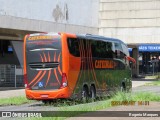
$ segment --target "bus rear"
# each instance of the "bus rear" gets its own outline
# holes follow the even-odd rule
[[[67,98],[69,97],[69,93],[68,91],[66,74],[62,72],[62,44],[61,35],[59,34],[53,34],[49,33],[47,34],[43,33],[45,34],[36,34],[26,35],[24,41],[24,77],[26,96],[28,99],[43,100],[48,99]]]

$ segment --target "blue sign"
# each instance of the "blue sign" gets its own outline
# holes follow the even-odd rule
[[[160,52],[160,44],[141,44],[139,47],[139,51],[143,51],[154,52]]]
[[[132,48],[128,48],[128,51],[131,52],[132,50]]]
[[[43,87],[43,82],[39,82],[38,85],[39,87]]]
[[[8,52],[12,52],[13,50],[14,49],[10,46],[8,46]]]

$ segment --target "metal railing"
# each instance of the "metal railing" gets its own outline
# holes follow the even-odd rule
[[[4,65],[0,65],[0,87],[22,87],[24,86],[23,79],[23,69],[19,66],[8,64],[2,64]]]

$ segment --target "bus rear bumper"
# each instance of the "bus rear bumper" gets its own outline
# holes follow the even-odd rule
[[[44,90],[46,91],[42,90],[33,90],[25,89],[27,99],[40,100],[44,100],[55,99],[66,98],[66,99],[70,97],[69,91],[68,87],[65,87],[65,88],[54,90]]]

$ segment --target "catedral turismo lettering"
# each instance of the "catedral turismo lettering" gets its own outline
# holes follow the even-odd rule
[[[114,62],[109,60],[96,60],[95,63],[95,68],[114,68]]]
[[[45,40],[56,38],[52,36],[31,36],[27,39],[30,40],[44,40],[47,39]]]

